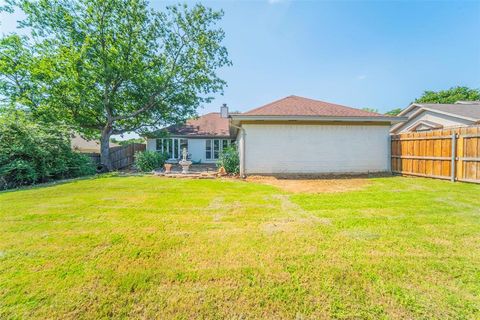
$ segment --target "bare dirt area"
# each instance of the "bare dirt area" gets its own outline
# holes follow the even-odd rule
[[[341,178],[314,178],[310,179],[306,178],[279,178],[271,176],[250,176],[245,180],[248,182],[260,183],[277,187],[285,191],[295,193],[333,193],[360,190],[370,185],[369,179],[356,177],[356,178],[351,177]]]

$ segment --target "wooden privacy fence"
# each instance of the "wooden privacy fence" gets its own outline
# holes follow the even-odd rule
[[[391,136],[391,150],[392,172],[401,174],[442,179],[448,179],[452,181],[459,181],[480,183],[480,126],[465,127],[436,130],[431,131],[399,134]]]
[[[146,150],[146,145],[138,143],[134,143],[123,146],[119,146],[110,148],[110,153],[111,161],[113,169],[123,169],[131,166],[134,162],[134,154],[137,152]],[[92,162],[98,165],[100,164],[100,153],[85,153],[91,158]]]

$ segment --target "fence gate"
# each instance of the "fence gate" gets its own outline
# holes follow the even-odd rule
[[[391,152],[392,172],[406,175],[410,175],[457,181],[480,183],[480,126],[466,127],[400,134],[391,136]]]

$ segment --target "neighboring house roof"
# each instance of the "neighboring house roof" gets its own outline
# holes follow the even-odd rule
[[[479,104],[480,106],[480,101],[456,101],[456,104]]]
[[[255,115],[300,116],[324,116],[357,117],[382,117],[383,115],[373,112],[353,108],[345,106],[322,101],[292,95],[241,114],[242,115]]]
[[[476,101],[459,101],[454,104],[417,103],[414,103],[399,113],[399,116],[404,116],[408,115],[407,121],[398,124],[391,128],[392,133],[398,132],[401,128],[405,128],[409,123],[410,120],[415,118],[423,112],[428,111],[456,118],[470,121],[474,123],[480,123],[480,103]],[[409,128],[411,129],[415,127],[410,124]]]
[[[81,137],[80,135],[76,134],[71,140],[71,148],[79,152],[86,153],[96,153],[100,152],[100,145],[99,141],[93,140],[87,140]],[[110,147],[115,147],[120,145],[110,142]]]
[[[446,114],[463,118],[469,120],[476,121],[480,121],[480,103],[473,102],[469,103],[463,101],[453,104],[424,104],[416,103],[412,104],[400,113],[399,116],[403,115],[411,110],[416,107],[421,109],[434,111]]]
[[[150,137],[154,137],[158,133],[162,132],[166,132],[171,135],[177,136],[196,137],[203,136],[201,137],[229,136],[229,120],[226,118],[221,118],[220,113],[216,112],[212,112],[194,119],[187,120],[185,124],[173,125],[152,133],[147,135]]]

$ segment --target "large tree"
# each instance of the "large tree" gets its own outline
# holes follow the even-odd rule
[[[134,131],[139,131],[177,122],[193,116],[200,105],[212,100],[212,94],[223,90],[226,83],[217,76],[218,68],[230,65],[226,48],[221,44],[225,33],[216,25],[223,14],[196,4],[190,8],[185,5],[170,6],[159,12],[149,9],[147,0],[45,0],[32,1],[22,0],[12,3],[26,14],[26,19],[20,22],[20,27],[26,27],[30,31],[27,39],[11,35],[0,48],[0,63],[4,68],[0,68],[0,93],[10,98],[10,103],[27,107],[39,117],[48,117],[68,123],[85,136],[101,138],[101,162],[110,170],[109,142],[111,135]],[[13,63],[17,68],[5,68]]]
[[[32,51],[27,47],[27,38],[16,35],[9,35],[0,39],[0,107],[17,107],[38,105],[41,95],[32,76],[34,61],[34,57]]]
[[[452,104],[458,101],[476,101],[480,100],[480,89],[472,89],[467,87],[457,86],[446,90],[434,91],[425,91],[421,96],[413,102],[420,103],[435,103]]]

